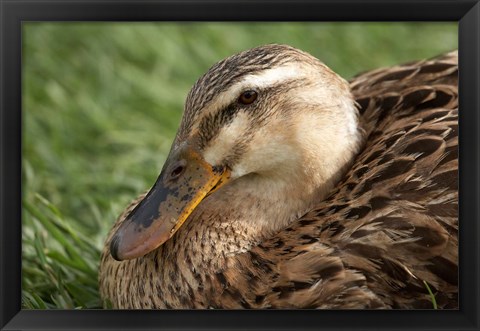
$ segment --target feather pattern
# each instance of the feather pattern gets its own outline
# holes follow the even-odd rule
[[[158,263],[172,258],[170,250],[160,248],[141,258],[120,263],[113,261],[108,250],[109,237],[101,259],[100,286],[102,297],[111,300],[115,308],[305,308],[338,309],[362,308],[432,309],[432,301],[425,284],[433,290],[439,308],[458,309],[458,80],[457,51],[436,58],[367,72],[353,78],[349,83],[359,109],[360,123],[366,143],[333,191],[299,219],[244,252],[226,257],[222,268],[203,273],[191,267],[190,255],[181,252],[180,263],[163,266]],[[140,196],[120,217],[113,229],[112,234],[133,208],[144,196]],[[209,248],[204,246],[201,254],[208,254]]]

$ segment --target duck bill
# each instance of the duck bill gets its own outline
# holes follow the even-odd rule
[[[230,177],[230,171],[226,168],[210,165],[193,149],[186,147],[172,153],[167,160],[157,181],[145,197],[126,218],[113,236],[110,245],[110,251],[113,258],[119,261],[141,257],[157,248],[173,236],[200,202],[208,195],[226,183]]]

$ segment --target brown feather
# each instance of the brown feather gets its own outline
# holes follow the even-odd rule
[[[110,238],[102,255],[100,274],[101,297],[110,299],[116,308],[340,308],[433,308],[425,281],[435,294],[439,308],[458,308],[458,126],[457,53],[453,52],[437,58],[363,73],[350,81],[350,86],[360,108],[361,124],[366,136],[365,146],[331,194],[314,208],[289,226],[244,253],[226,257],[223,267],[205,266],[220,271],[203,273],[191,268],[195,264],[188,252],[179,251],[178,264],[158,265],[158,261],[172,259],[171,252],[162,247],[144,257],[120,263],[113,261],[107,249]],[[143,195],[126,209],[115,225],[115,230]],[[210,255],[215,248],[205,245],[201,254]]]

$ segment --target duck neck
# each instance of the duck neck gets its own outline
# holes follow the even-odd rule
[[[356,154],[357,148],[354,148],[349,157],[343,157],[342,161],[338,161],[336,170],[332,172],[318,171],[326,168],[322,158],[314,157],[298,163],[298,167],[287,167],[289,172],[283,171],[275,174],[263,173],[249,174],[233,180],[209,196],[201,202],[174,236],[157,250],[150,254],[157,254],[153,259],[147,256],[145,260],[159,262],[163,275],[157,279],[165,285],[174,283],[179,285],[179,292],[164,288],[168,293],[172,293],[170,302],[176,303],[172,307],[182,307],[182,300],[187,302],[191,291],[207,290],[213,284],[212,277],[226,268],[232,267],[236,260],[235,256],[248,251],[254,246],[271,237],[294,222],[317,204],[325,199],[340,179]],[[201,307],[206,303],[194,303]]]
[[[287,227],[304,214],[316,204],[323,200],[333,187],[340,175],[335,176],[327,181],[323,180],[322,185],[318,185],[319,178],[312,174],[298,172],[289,176],[288,180],[257,174],[248,175],[230,183],[210,196],[201,203],[174,237],[171,247],[178,259],[177,263],[190,262],[192,268],[208,270],[210,272],[224,268],[228,258],[247,251],[252,247],[273,236],[279,231]]]

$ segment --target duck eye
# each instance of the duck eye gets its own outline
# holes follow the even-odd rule
[[[252,90],[247,90],[241,94],[238,100],[239,103],[246,105],[253,103],[256,100],[257,96],[257,92]]]

